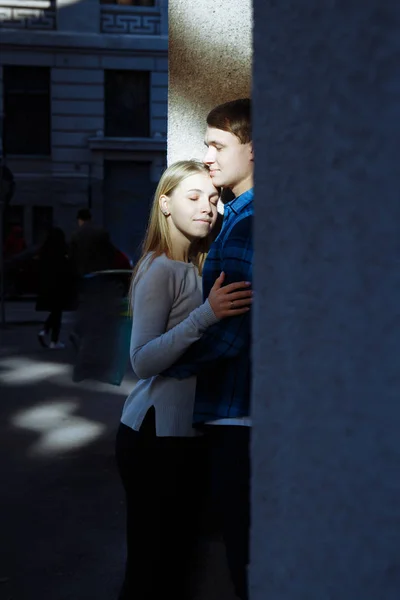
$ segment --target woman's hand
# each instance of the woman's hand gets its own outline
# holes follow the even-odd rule
[[[252,284],[249,282],[237,282],[221,287],[226,275],[223,271],[215,282],[208,297],[211,307],[217,318],[221,319],[227,317],[241,315],[249,311],[252,301],[253,290],[247,289]]]

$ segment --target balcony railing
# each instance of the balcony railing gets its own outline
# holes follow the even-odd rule
[[[0,28],[21,29],[52,30],[56,28],[56,15],[55,0],[0,0]]]
[[[159,35],[161,31],[161,21],[160,8],[157,6],[153,7],[137,6],[111,5],[101,4],[101,30],[103,33],[137,35]]]

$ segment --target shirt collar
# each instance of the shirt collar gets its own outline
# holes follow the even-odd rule
[[[225,211],[227,208],[236,214],[240,214],[253,200],[254,196],[254,188],[251,188],[234,199],[225,205]]]

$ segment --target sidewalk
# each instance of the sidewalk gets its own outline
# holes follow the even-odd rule
[[[123,526],[124,522],[123,495],[114,462],[114,437],[127,388],[135,384],[132,378],[122,389],[86,381],[84,386],[74,384],[71,378],[73,354],[71,349],[52,351],[40,348],[36,338],[37,326],[31,324],[38,314],[32,311],[32,305],[24,307],[14,303],[7,311],[8,320],[15,322],[0,333],[0,437],[3,448],[0,457],[2,479],[0,503],[0,597],[5,600],[83,600],[93,598],[104,600],[116,598],[123,572],[124,554]]]
[[[12,324],[0,332],[0,437],[3,448],[0,457],[2,480],[0,500],[0,597],[5,600],[116,600],[123,575],[125,554],[123,490],[118,476],[114,456],[114,439],[125,398],[136,382],[129,369],[120,387],[90,381],[74,384],[71,377],[74,353],[72,348],[56,351],[41,348],[36,338],[38,323],[33,303],[26,307],[11,302],[6,312]],[[203,541],[193,600],[234,600],[227,582],[226,568],[220,544]]]

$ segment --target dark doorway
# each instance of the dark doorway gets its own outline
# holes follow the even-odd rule
[[[139,258],[140,248],[145,233],[155,185],[151,180],[151,162],[131,161],[105,161],[104,166],[104,224],[111,236],[113,243],[121,250],[134,262]]]

